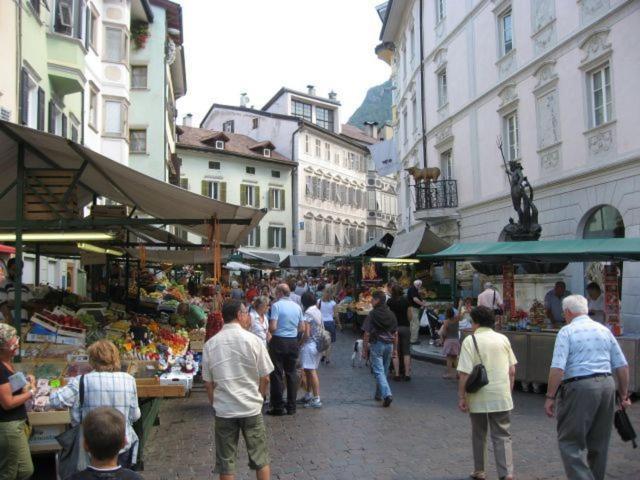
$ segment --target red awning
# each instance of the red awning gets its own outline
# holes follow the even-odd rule
[[[15,248],[13,247],[0,244],[0,254],[15,254]]]

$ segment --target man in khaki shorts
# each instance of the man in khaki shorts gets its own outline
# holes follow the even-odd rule
[[[239,433],[242,432],[248,453],[250,468],[256,471],[256,479],[261,480],[270,479],[270,460],[262,411],[262,407],[269,383],[269,375],[274,369],[265,346],[257,336],[246,330],[250,325],[250,317],[244,305],[238,300],[229,300],[223,305],[222,314],[225,325],[219,333],[206,342],[203,353],[202,375],[207,391],[209,400],[215,411],[216,472],[220,474],[220,480],[233,480],[235,476]]]

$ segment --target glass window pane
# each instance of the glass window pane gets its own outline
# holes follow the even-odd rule
[[[123,60],[124,54],[123,49],[124,45],[122,39],[122,32],[120,29],[110,28],[105,28],[105,44],[106,48],[105,55],[107,61],[118,62]]]
[[[121,134],[122,132],[123,119],[122,118],[122,108],[120,102],[112,101],[105,101],[105,133],[112,133]]]

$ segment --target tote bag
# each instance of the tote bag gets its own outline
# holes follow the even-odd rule
[[[82,414],[85,394],[84,387],[84,375],[81,375],[79,384],[80,420],[79,424],[57,436],[56,439],[62,448],[59,457],[59,461],[58,474],[61,479],[65,480],[77,472],[85,470],[89,464],[89,458],[83,447],[82,418]]]

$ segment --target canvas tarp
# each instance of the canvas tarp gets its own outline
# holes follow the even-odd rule
[[[204,222],[215,216],[220,219],[248,220],[249,225],[220,224],[221,243],[229,245],[239,245],[264,216],[264,211],[217,201],[152,178],[67,139],[8,122],[0,121],[0,192],[8,191],[0,200],[0,220],[11,221],[16,219],[16,187],[10,188],[17,176],[18,141],[28,146],[25,152],[25,168],[80,169],[84,162],[89,162],[79,179],[78,190],[78,206],[88,205],[92,201],[94,194],[131,207],[137,207],[137,211],[157,219],[202,219],[203,224],[183,227],[202,237],[208,237],[209,227]]]
[[[396,235],[396,236],[387,256],[389,258],[405,258],[413,256],[419,253],[424,254],[438,252],[448,247],[449,244],[433,233],[425,224],[415,226],[412,230]]]

